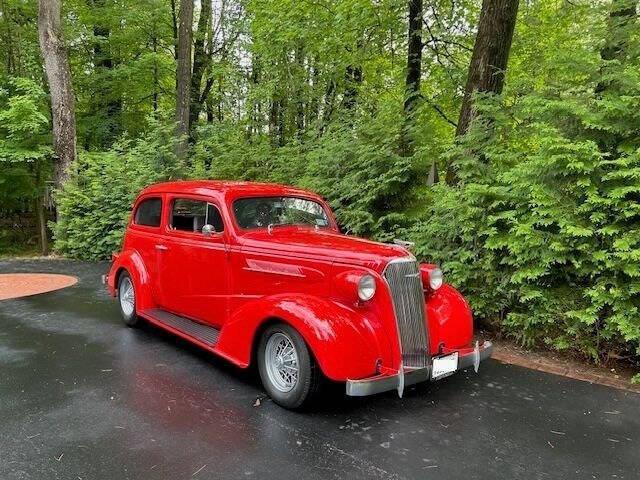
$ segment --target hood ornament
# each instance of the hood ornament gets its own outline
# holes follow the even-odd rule
[[[393,242],[393,244],[404,247],[405,248],[410,249],[415,246],[415,242],[412,242],[399,239],[394,239]]]

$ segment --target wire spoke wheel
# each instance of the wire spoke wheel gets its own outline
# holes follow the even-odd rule
[[[120,304],[123,313],[127,316],[131,316],[134,312],[135,301],[135,297],[134,288],[131,280],[129,277],[125,277],[121,282],[119,294]]]
[[[265,359],[266,372],[271,383],[278,390],[285,393],[294,389],[298,382],[299,374],[299,368],[298,355],[294,344],[291,338],[283,332],[276,332],[270,336],[267,342],[264,354]]]

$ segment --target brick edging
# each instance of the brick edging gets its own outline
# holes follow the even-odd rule
[[[618,389],[640,394],[640,385],[634,385],[625,380],[574,368],[573,367],[549,360],[535,357],[529,357],[503,349],[496,345],[491,358],[501,362],[570,378],[591,383],[599,384]]]

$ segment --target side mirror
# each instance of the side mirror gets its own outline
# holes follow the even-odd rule
[[[212,234],[216,233],[215,227],[213,225],[209,224],[205,224],[202,228],[202,234],[207,237],[212,235]]]

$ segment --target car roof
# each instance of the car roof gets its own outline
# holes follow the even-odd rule
[[[216,180],[185,180],[181,181],[176,181],[157,183],[146,187],[139,195],[144,195],[152,193],[175,193],[194,194],[216,196],[220,195],[230,198],[236,198],[244,196],[254,196],[301,195],[316,198],[321,198],[316,194],[307,190],[290,186],[272,183],[238,181]]]

